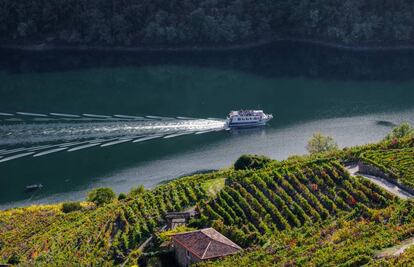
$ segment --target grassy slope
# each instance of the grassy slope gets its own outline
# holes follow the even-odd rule
[[[162,225],[162,217],[165,212],[182,210],[197,203],[204,207],[202,219],[194,223],[199,226],[212,225],[236,240],[252,240],[244,244],[250,248],[239,255],[204,265],[227,266],[236,264],[240,266],[297,265],[333,265],[354,266],[351,261],[369,262],[374,265],[378,263],[395,264],[414,259],[414,250],[409,250],[397,260],[371,260],[377,249],[389,247],[413,235],[412,203],[396,201],[380,189],[369,183],[348,176],[336,160],[358,159],[362,152],[413,147],[413,140],[407,140],[398,144],[376,144],[347,150],[329,155],[320,155],[324,160],[294,157],[284,162],[271,164],[266,168],[256,171],[226,171],[183,178],[160,186],[155,189],[100,208],[85,207],[83,211],[64,214],[60,211],[60,205],[36,206],[0,212],[0,263],[5,262],[11,257],[18,258],[21,263],[44,265],[65,265],[69,262],[75,265],[108,265],[119,264],[128,259],[131,264],[136,256],[138,246]],[[245,215],[227,217],[223,211],[232,212],[225,205],[223,191],[234,197],[242,196],[237,203]],[[253,213],[248,205],[242,206],[242,199],[248,200],[249,205],[255,206]],[[283,198],[284,204],[272,194],[272,190]],[[227,227],[223,227],[223,221],[227,223]],[[262,184],[263,178],[267,185]]]

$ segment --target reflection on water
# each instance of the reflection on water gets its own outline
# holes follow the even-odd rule
[[[102,68],[156,66],[170,65],[227,69],[242,71],[262,76],[283,78],[290,77],[306,77],[315,79],[397,81],[412,80],[414,71],[414,50],[403,50],[353,51],[302,43],[298,43],[286,41],[282,41],[250,49],[231,51],[215,51],[193,52],[189,51],[177,52],[170,51],[162,52],[149,52],[73,51],[54,51],[36,52],[12,51],[6,50],[0,51],[0,69],[13,73],[48,72],[55,72],[85,69],[93,69],[98,66]]]

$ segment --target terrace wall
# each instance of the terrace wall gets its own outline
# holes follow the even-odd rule
[[[398,177],[395,177],[385,172],[381,169],[378,167],[362,161],[358,162],[359,171],[361,174],[365,174],[374,176],[379,177],[385,179],[391,183],[410,193],[414,195],[414,189],[411,188],[406,185],[405,185],[399,181]]]

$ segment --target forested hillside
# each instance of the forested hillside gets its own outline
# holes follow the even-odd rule
[[[374,43],[378,45],[412,44],[414,40],[414,2],[407,0],[313,0],[288,0],[284,1],[260,0],[150,0],[98,0],[92,1],[70,0],[1,0],[0,5],[0,43],[5,44],[29,44],[109,46],[138,47],[168,47],[201,46],[210,47],[240,45],[278,39],[308,39],[354,45]]]

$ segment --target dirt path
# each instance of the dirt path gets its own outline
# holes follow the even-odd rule
[[[414,245],[414,238],[409,238],[409,239],[402,241],[401,244],[397,245],[393,247],[387,248],[376,253],[375,256],[377,258],[385,258],[396,257],[402,254],[403,253],[409,248]]]
[[[404,190],[392,183],[383,178],[375,176],[359,173],[359,167],[356,165],[352,165],[350,166],[346,166],[346,168],[350,173],[353,176],[359,175],[369,180],[375,184],[381,187],[392,194],[395,195],[400,198],[405,200],[407,199],[414,198],[414,196],[408,192]]]

